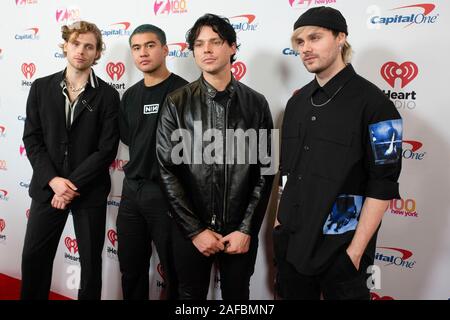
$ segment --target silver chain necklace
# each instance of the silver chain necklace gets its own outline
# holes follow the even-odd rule
[[[321,104],[316,104],[313,102],[313,98],[311,95],[310,99],[311,103],[314,107],[321,107],[329,103],[339,92],[344,86],[343,84],[342,86],[340,86],[336,92],[325,102]]]
[[[75,93],[76,92],[78,92],[85,88],[86,84],[87,86],[87,82],[86,80],[85,84],[78,88],[76,88],[71,84],[67,78],[65,80],[67,85],[71,91]]]

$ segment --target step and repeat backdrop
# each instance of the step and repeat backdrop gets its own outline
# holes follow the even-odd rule
[[[166,31],[170,51],[166,62],[170,70],[193,82],[200,74],[185,41],[185,34],[198,17],[208,12],[228,17],[236,30],[241,46],[232,70],[236,78],[265,95],[269,102],[275,123],[279,129],[286,102],[295,90],[309,82],[313,77],[304,68],[296,51],[291,48],[290,39],[293,24],[300,14],[313,6],[330,5],[342,11],[349,25],[349,39],[354,51],[353,64],[357,72],[379,86],[395,104],[404,119],[403,168],[400,180],[402,200],[392,201],[385,215],[378,240],[376,258],[378,270],[372,296],[377,299],[450,299],[450,169],[450,131],[448,124],[450,118],[448,87],[450,40],[448,36],[450,5],[446,0],[436,0],[425,3],[412,0],[227,0],[115,0],[105,1],[75,0],[70,1],[30,0],[7,0],[0,3],[0,130],[0,272],[21,279],[21,254],[30,202],[28,191],[32,171],[22,141],[26,100],[33,80],[64,69],[66,62],[58,46],[62,41],[60,31],[61,26],[82,19],[96,23],[101,30],[106,44],[106,50],[95,69],[96,73],[121,93],[143,77],[134,66],[128,45],[128,38],[134,28],[143,23],[152,23]],[[122,299],[117,251],[116,217],[121,198],[123,168],[128,158],[128,149],[120,144],[117,156],[110,169],[113,184],[108,200],[108,212],[103,260],[103,299]],[[55,257],[52,290],[76,299],[79,274],[79,256],[72,220],[70,215]],[[271,228],[275,213],[275,201],[272,200],[260,236],[260,245],[255,271],[251,283],[251,299],[274,299],[273,283],[274,271],[272,260]],[[165,286],[165,279],[157,258],[153,256],[150,271],[150,299],[159,299]],[[220,275],[212,271],[209,298],[220,299]]]

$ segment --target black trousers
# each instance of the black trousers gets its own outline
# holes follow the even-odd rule
[[[304,275],[298,272],[293,265],[286,260],[286,255],[288,240],[288,236],[281,225],[273,230],[273,237],[275,261],[277,270],[276,283],[276,292],[279,297],[286,300],[318,300],[322,297],[326,300],[370,300],[370,291],[367,285],[367,280],[370,275],[366,274],[367,267],[372,264],[365,255],[362,259],[358,271],[343,247],[326,270],[318,275]]]
[[[252,236],[249,252],[242,254],[233,255],[222,253],[218,253],[209,257],[204,256],[193,244],[191,240],[184,237],[175,222],[172,223],[172,230],[174,250],[173,249],[175,266],[179,284],[178,292],[180,300],[206,300],[208,292],[212,265],[216,262],[220,272],[220,286],[223,300],[249,300],[249,293],[250,279],[254,271],[255,264],[258,246],[258,240],[257,236]]]
[[[124,181],[124,188],[117,218],[118,248],[118,254],[122,276],[122,284],[123,298],[127,300],[149,300],[149,273],[150,261],[152,254],[152,249],[151,242],[154,242],[163,270],[163,276],[166,285],[165,290],[165,296],[160,297],[172,300],[177,298],[177,284],[173,264],[171,261],[171,243],[170,230],[171,218],[169,217],[167,208],[156,204],[159,202],[152,198],[151,192],[144,187],[136,193],[127,189]]]
[[[52,208],[50,203],[42,203],[32,200],[25,238],[22,256],[22,278],[21,299],[33,299],[43,300],[48,299],[52,276],[53,262],[61,236],[70,210],[59,210]],[[101,207],[72,210],[72,214],[79,255],[80,255],[81,272],[80,287],[78,293],[78,300],[97,300],[101,298],[102,276],[102,253],[105,237],[106,201],[105,206]]]

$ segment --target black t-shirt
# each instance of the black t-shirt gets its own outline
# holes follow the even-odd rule
[[[400,197],[397,183],[401,169],[402,145],[402,120],[393,103],[373,84],[356,74],[352,66],[349,65],[322,87],[314,80],[303,88],[288,101],[284,117],[282,131],[281,162],[281,181],[285,183],[279,206],[278,219],[289,234],[289,241],[286,258],[303,274],[316,274],[324,270],[336,254],[350,244],[357,226],[365,198],[369,197],[382,200],[388,200]],[[376,239],[375,233],[365,252],[368,258],[373,259]]]
[[[124,94],[121,101],[119,117],[120,133],[120,140],[129,147],[130,160],[124,167],[125,176],[124,187],[126,186],[134,191],[138,191],[143,185],[148,184],[159,185],[159,172],[158,163],[156,157],[156,133],[159,111],[162,106],[167,94],[189,83],[177,75],[172,73],[167,79],[156,85],[149,87],[145,86],[144,80],[140,81],[128,89]],[[160,192],[159,188],[154,188],[156,192]]]

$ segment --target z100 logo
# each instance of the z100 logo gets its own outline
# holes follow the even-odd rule
[[[336,3],[336,0],[288,0],[291,7],[297,9],[302,9],[307,8],[314,4],[324,5],[328,5],[332,3]]]
[[[23,6],[28,5],[37,4],[38,1],[36,0],[15,0],[16,5],[19,6]]]
[[[397,215],[408,217],[418,217],[418,214],[416,210],[416,201],[412,199],[394,199],[389,202],[389,209],[392,214]]]
[[[55,14],[56,20],[59,23],[69,24],[80,20],[80,10],[77,8],[63,8],[61,9],[57,9]]]
[[[179,14],[186,13],[187,11],[187,0],[166,0],[160,1],[156,0],[154,3],[154,7],[153,7],[155,15],[170,14]]]
[[[382,66],[380,72],[383,79],[388,83],[391,88],[395,89],[396,82],[400,82],[400,88],[402,89],[409,85],[419,74],[419,69],[417,65],[413,62],[409,61],[398,64],[392,61],[389,61]],[[397,109],[407,109],[411,110],[416,108],[416,91],[405,92],[401,92],[392,90],[382,90],[388,98],[392,100]]]
[[[393,266],[409,269],[413,269],[416,262],[410,259],[413,255],[411,251],[403,249],[396,248],[390,247],[376,247],[388,253],[382,253],[377,251],[375,255],[375,260],[386,263],[385,267],[386,266],[395,265]]]

